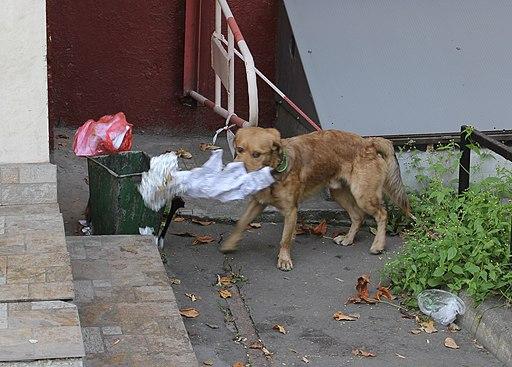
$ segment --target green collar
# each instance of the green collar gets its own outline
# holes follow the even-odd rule
[[[274,170],[279,173],[281,173],[287,170],[288,166],[288,154],[287,156],[286,150],[283,149],[280,163],[278,165]]]

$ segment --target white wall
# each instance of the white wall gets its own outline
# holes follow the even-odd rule
[[[0,21],[0,163],[18,163],[49,162],[48,131],[46,47],[46,17],[44,0],[1,0]]]

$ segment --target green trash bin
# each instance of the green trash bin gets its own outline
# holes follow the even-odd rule
[[[146,153],[139,151],[130,151],[111,155],[88,157],[89,193],[90,216],[93,235],[139,234],[139,227],[152,227],[157,233],[162,217],[162,211],[155,212],[145,206],[137,187],[141,180],[142,172],[149,170],[150,158]]]

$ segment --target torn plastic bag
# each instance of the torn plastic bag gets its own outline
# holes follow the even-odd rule
[[[182,195],[197,198],[205,198],[218,200],[223,202],[243,199],[271,185],[275,181],[271,173],[271,167],[265,167],[257,171],[247,172],[242,162],[232,162],[223,167],[222,158],[223,150],[214,150],[209,160],[202,166],[188,171],[178,171],[177,156],[173,153],[168,153],[151,159],[149,171],[142,174],[142,179],[139,190],[147,207],[157,211],[176,195]]]
[[[79,127],[75,134],[73,144],[73,150],[77,156],[95,156],[105,154],[110,154],[118,152],[130,150],[132,145],[132,125],[127,122],[124,113],[120,112],[114,115],[107,115],[102,117],[97,121],[89,120]]]

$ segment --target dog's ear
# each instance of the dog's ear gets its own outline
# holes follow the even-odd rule
[[[275,150],[280,150],[281,146],[281,137],[280,132],[276,129],[272,128],[268,128],[267,131],[271,135],[272,139],[272,149]]]

